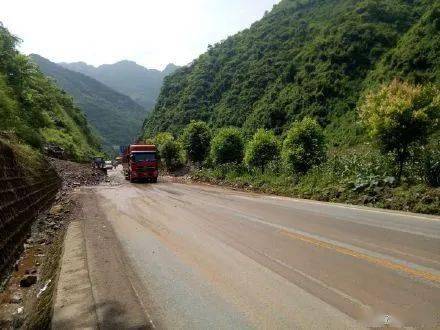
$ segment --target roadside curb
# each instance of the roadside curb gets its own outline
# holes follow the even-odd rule
[[[67,230],[61,264],[61,268],[58,283],[54,307],[54,312],[52,322],[52,329],[81,328],[97,328],[98,324],[94,306],[94,302],[88,268],[86,250],[83,230],[81,221],[75,220],[70,223]]]

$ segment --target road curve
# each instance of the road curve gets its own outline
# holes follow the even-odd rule
[[[113,231],[131,279],[136,297],[156,328],[284,328],[347,329],[388,326],[403,327],[440,327],[440,217],[408,214],[240,192],[211,186],[162,182],[157,184],[124,184],[116,186],[100,186],[89,191],[96,199],[97,212]]]

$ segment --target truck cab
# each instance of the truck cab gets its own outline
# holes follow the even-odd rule
[[[156,183],[158,176],[158,167],[157,150],[154,145],[144,145],[139,144],[128,146],[124,153],[123,162],[124,174],[126,179],[132,182],[139,181],[144,181]]]

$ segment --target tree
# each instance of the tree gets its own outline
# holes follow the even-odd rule
[[[172,140],[174,140],[174,136],[171,133],[167,132],[160,132],[154,137],[153,141],[157,148],[158,148],[167,141]]]
[[[210,145],[211,139],[211,132],[208,126],[205,122],[201,121],[191,121],[184,130],[181,137],[182,144],[185,151],[187,155],[188,159],[194,162],[201,162],[205,159],[209,152]]]
[[[159,150],[162,162],[167,170],[173,171],[181,167],[183,164],[181,156],[181,147],[179,143],[173,139],[174,140],[167,140],[162,144],[160,145]]]
[[[324,134],[320,126],[316,120],[306,116],[302,121],[295,122],[287,133],[286,137],[283,143],[282,152],[282,156],[283,162],[287,170],[292,173],[296,172],[297,173],[303,174],[313,167],[323,162],[326,157],[326,151]]]
[[[389,84],[381,86],[379,90],[370,92],[365,98],[359,109],[361,118],[369,130],[370,135],[374,140],[384,154],[393,153],[398,169],[397,176],[400,181],[405,164],[411,156],[411,150],[425,144],[426,144],[430,129],[438,125],[440,104],[439,90],[430,85],[424,87],[412,85],[408,83],[395,80]]]
[[[237,128],[231,127],[227,127],[225,128],[221,128],[215,136],[212,141],[211,148],[211,157],[215,165],[216,164],[237,163],[241,162],[243,158],[243,154],[244,144],[241,132]]]
[[[157,155],[158,159],[161,159],[161,153],[160,151],[161,147],[165,142],[170,141],[174,141],[174,137],[171,133],[167,132],[160,132],[154,137],[153,142],[153,143],[156,147],[158,151]]]
[[[246,149],[244,160],[247,165],[251,167],[259,167],[263,173],[268,163],[276,159],[279,155],[280,148],[280,144],[278,140],[273,131],[266,131],[263,129],[259,129],[254,135],[251,141],[248,142]]]

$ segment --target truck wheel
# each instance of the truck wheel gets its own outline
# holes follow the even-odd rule
[[[133,179],[129,173],[129,179],[131,183],[134,183],[135,182],[134,177]]]
[[[157,183],[158,179],[159,178],[154,178],[152,179],[151,180],[152,183]]]

